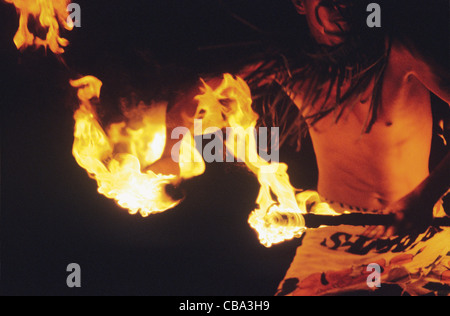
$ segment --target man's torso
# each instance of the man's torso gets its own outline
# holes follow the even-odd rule
[[[328,199],[368,209],[379,209],[405,196],[421,183],[429,174],[428,166],[432,135],[432,116],[429,92],[412,73],[407,73],[400,50],[394,45],[389,58],[382,85],[382,101],[377,120],[370,133],[364,133],[364,129],[369,113],[374,84],[371,84],[358,102],[348,105],[341,119],[336,123],[333,112],[309,128],[315,151],[319,168],[318,192]],[[298,107],[302,106],[300,97],[293,99]],[[335,88],[328,102],[335,100]],[[294,91],[300,96],[302,91]],[[344,83],[344,91],[348,84]]]

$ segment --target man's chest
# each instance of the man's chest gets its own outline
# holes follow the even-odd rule
[[[430,95],[427,89],[412,75],[399,75],[392,69],[388,67],[382,81],[376,85],[374,78],[362,89],[355,88],[355,81],[345,80],[339,85],[330,81],[315,87],[316,91],[306,93],[305,88],[309,84],[294,84],[290,93],[293,101],[302,113],[311,130],[322,133],[329,131],[335,134],[338,130],[344,133],[355,133],[360,134],[367,126],[371,120],[375,118],[375,124],[379,127],[385,127],[389,130],[397,130],[396,133],[402,134],[402,130],[408,129],[412,125],[431,119]]]

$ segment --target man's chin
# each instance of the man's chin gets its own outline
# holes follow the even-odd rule
[[[345,38],[346,36],[350,31],[350,26],[347,22],[343,21],[336,21],[332,23],[327,27],[326,28],[325,26],[323,31],[325,35],[329,35],[329,36]]]
[[[346,33],[338,32],[340,33],[326,33],[326,37],[324,43],[322,43],[328,46],[337,46],[343,44],[346,40]]]

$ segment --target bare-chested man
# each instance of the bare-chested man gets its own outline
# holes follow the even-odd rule
[[[382,42],[385,60],[381,67],[367,67],[366,73],[372,71],[370,80],[359,82],[359,92],[346,97],[346,92],[353,90],[359,70],[346,75],[333,74],[319,85],[308,85],[308,80],[313,81],[300,69],[300,80],[296,80],[295,68],[289,71],[289,84],[276,74],[272,79],[279,81],[301,112],[310,133],[317,159],[319,171],[318,193],[337,210],[396,215],[391,227],[360,227],[344,226],[323,228],[307,232],[292,264],[278,290],[278,295],[317,295],[340,294],[358,290],[369,290],[367,279],[370,273],[366,267],[374,263],[382,269],[382,285],[391,283],[400,284],[403,290],[411,294],[427,294],[433,291],[425,286],[431,282],[450,285],[449,259],[450,231],[446,229],[429,228],[433,216],[445,216],[439,201],[450,189],[450,156],[446,157],[430,175],[429,166],[433,122],[430,97],[430,91],[450,105],[450,75],[416,52],[413,46],[391,39]],[[342,14],[349,4],[318,0],[293,0],[296,10],[306,18],[312,38],[322,47],[338,47],[347,40],[351,27]],[[309,91],[315,88],[319,93]],[[305,104],[309,99],[313,104]]]
[[[373,227],[366,229],[344,228],[330,228],[306,234],[303,247],[299,248],[297,255],[280,288],[279,294],[309,295],[345,292],[364,288],[365,267],[371,263],[377,263],[384,268],[384,282],[393,283],[402,280],[405,290],[416,287],[410,294],[423,294],[427,291],[419,287],[427,282],[419,278],[427,273],[441,275],[436,279],[448,284],[449,273],[443,266],[439,272],[430,272],[437,261],[447,254],[450,237],[448,231],[427,233],[434,237],[426,242],[420,237],[401,240],[397,235],[420,233],[428,227],[433,216],[442,216],[444,212],[436,204],[450,188],[450,159],[448,155],[437,169],[430,175],[429,164],[433,121],[431,109],[430,91],[450,105],[450,77],[410,48],[393,39],[381,83],[381,101],[376,120],[369,132],[362,134],[373,96],[374,79],[359,100],[354,100],[337,123],[333,115],[325,116],[309,128],[317,159],[319,170],[318,192],[327,200],[346,209],[378,210],[383,213],[395,213],[397,220],[386,232],[386,227]],[[306,17],[312,36],[318,43],[330,46],[340,45],[349,26],[341,16],[339,8],[331,6],[320,6],[321,0],[293,0],[298,12]],[[295,91],[300,97],[293,100],[299,108],[303,108],[301,91]],[[421,249],[425,252],[434,247],[436,251],[431,251],[426,255],[420,254]],[[423,249],[411,246],[417,242]],[[347,83],[343,82],[343,90],[348,89]],[[448,270],[448,258],[443,263]],[[333,88],[332,95],[337,92]]]
[[[345,118],[335,123],[332,115],[326,116],[308,129],[312,137],[320,171],[318,189],[320,193],[328,199],[368,209],[387,209],[404,212],[420,209],[413,217],[420,216],[420,221],[425,220],[432,214],[426,214],[425,209],[430,210],[434,205],[448,190],[450,179],[448,157],[437,172],[429,177],[429,157],[431,145],[433,119],[431,109],[430,91],[450,104],[450,84],[448,75],[441,73],[419,55],[398,42],[393,41],[382,85],[381,105],[377,120],[370,132],[361,134],[364,122],[368,115],[372,94],[373,84],[368,87],[367,92],[358,102],[348,109]],[[303,0],[294,2],[299,13],[305,14],[312,34],[318,43],[329,45],[338,45],[342,40],[341,31],[347,28],[345,21],[340,22],[340,13],[333,8],[323,7],[320,11],[321,24],[315,12],[321,0]],[[302,107],[302,98],[296,98],[295,102],[298,107]]]

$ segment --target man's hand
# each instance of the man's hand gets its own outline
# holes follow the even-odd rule
[[[388,215],[393,215],[393,221],[392,225],[388,227],[384,226],[370,226],[362,235],[374,239],[385,238],[395,236],[416,235],[425,232],[432,223],[433,219],[433,211],[434,205],[422,198],[417,194],[413,192],[400,200],[391,204],[383,210],[383,214]]]

